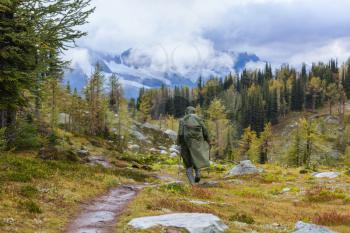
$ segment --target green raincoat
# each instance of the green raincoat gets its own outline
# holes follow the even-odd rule
[[[195,113],[195,109],[192,107],[188,107],[186,111],[186,115],[181,119],[179,124],[178,139],[178,143],[181,147],[181,155],[184,161],[186,168],[192,167],[196,169],[206,168],[210,166],[209,159],[209,137],[208,132],[202,120]]]

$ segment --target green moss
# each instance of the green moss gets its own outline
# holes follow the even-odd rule
[[[176,182],[172,183],[164,185],[161,186],[160,189],[161,190],[165,192],[168,192],[176,194],[184,194],[188,192],[188,188],[182,183],[179,183]]]
[[[254,187],[241,187],[240,189],[232,190],[232,193],[235,195],[243,197],[263,198],[267,198],[267,195],[260,189],[262,188]]]

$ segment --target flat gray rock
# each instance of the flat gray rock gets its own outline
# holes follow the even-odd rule
[[[338,172],[321,172],[319,173],[315,173],[311,174],[315,177],[320,178],[335,178],[339,176],[341,174]]]
[[[251,174],[258,174],[264,171],[262,170],[264,169],[260,169],[255,166],[250,160],[243,160],[245,161],[240,161],[240,164],[239,164],[233,168],[232,168],[228,174],[228,176],[235,176]]]
[[[136,218],[127,223],[135,228],[145,229],[157,226],[173,227],[185,229],[190,233],[218,233],[223,232],[229,228],[216,216],[211,214],[197,213],[177,213],[173,214],[169,214],[157,216],[146,217]]]
[[[323,226],[318,225],[314,224],[305,223],[301,221],[298,221],[295,226],[295,231],[292,233],[336,233],[336,232],[329,229]]]

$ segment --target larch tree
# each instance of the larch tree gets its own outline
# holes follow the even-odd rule
[[[141,96],[140,101],[139,110],[141,114],[141,119],[144,123],[145,122],[150,118],[150,116],[152,105],[152,99],[151,92],[146,92]]]
[[[226,118],[226,114],[225,107],[221,102],[219,99],[215,98],[216,99],[212,100],[207,111],[208,119],[210,123],[210,125],[212,124],[215,126],[209,128],[214,128],[215,142],[216,146],[215,149],[215,154],[222,157],[225,148],[225,144],[226,144],[222,137],[221,131],[223,131],[227,128],[228,121]]]

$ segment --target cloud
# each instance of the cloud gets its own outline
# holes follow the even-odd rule
[[[104,53],[118,54],[129,48],[133,48],[133,53],[131,57],[135,62],[145,55],[151,57],[151,61],[146,60],[142,62],[151,62],[152,69],[159,70],[175,70],[185,73],[194,67],[211,68],[219,66],[230,67],[234,60],[228,55],[227,51],[245,51],[256,54],[264,60],[269,61],[276,65],[288,62],[296,65],[307,62],[337,58],[341,61],[345,60],[349,56],[350,49],[348,41],[350,37],[350,15],[348,11],[350,7],[350,1],[336,0],[242,0],[178,0],[174,1],[154,0],[93,0],[93,4],[97,7],[88,24],[83,28],[88,31],[89,35],[78,42],[79,46]],[[75,60],[79,56],[86,57],[81,50],[74,50],[77,54],[70,53]]]
[[[70,66],[73,67],[80,67],[86,75],[92,73],[93,68],[91,65],[90,57],[88,49],[84,48],[78,48],[80,47],[76,48],[73,48],[67,51],[63,54],[63,58],[66,60],[70,61]]]

